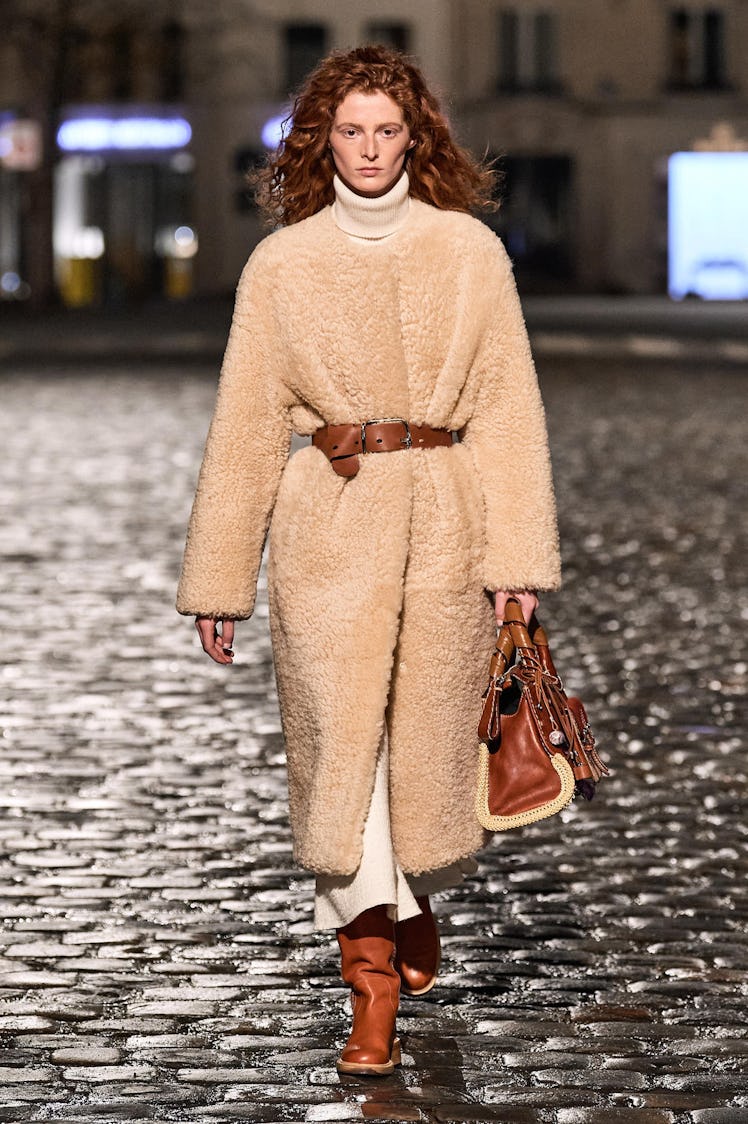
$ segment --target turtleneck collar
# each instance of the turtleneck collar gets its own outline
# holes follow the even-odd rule
[[[333,216],[336,224],[343,232],[354,238],[368,241],[386,238],[401,228],[407,219],[409,208],[409,178],[404,170],[402,174],[385,195],[374,197],[362,196],[351,190],[336,173],[333,180],[335,199],[333,206]]]

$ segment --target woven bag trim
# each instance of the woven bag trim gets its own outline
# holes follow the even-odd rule
[[[475,809],[478,820],[482,826],[489,830],[506,830],[522,826],[553,815],[568,805],[574,796],[575,782],[573,771],[567,760],[559,753],[552,754],[550,760],[561,781],[561,788],[558,796],[534,809],[508,816],[494,815],[489,811],[489,766],[490,754],[486,743],[481,741],[479,751],[478,784],[475,803]]]

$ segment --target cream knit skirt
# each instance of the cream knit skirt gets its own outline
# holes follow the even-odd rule
[[[314,927],[318,930],[343,927],[365,910],[375,905],[386,904],[389,916],[395,921],[400,921],[421,913],[415,897],[437,892],[459,884],[464,877],[473,875],[479,867],[474,858],[463,859],[448,866],[414,876],[404,874],[393,851],[389,816],[387,727],[385,723],[378,753],[374,787],[363,835],[363,851],[360,865],[355,873],[341,876],[317,875],[314,911]]]

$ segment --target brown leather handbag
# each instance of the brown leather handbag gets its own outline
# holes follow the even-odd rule
[[[567,697],[553,662],[545,630],[533,619],[528,629],[518,600],[509,598],[492,658],[479,728],[480,748],[476,811],[479,822],[488,830],[499,831],[524,825],[560,812],[577,794],[592,800],[598,780],[610,774],[598,754],[582,700]]]

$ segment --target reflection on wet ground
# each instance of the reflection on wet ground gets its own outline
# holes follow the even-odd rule
[[[154,371],[132,378],[28,372],[4,381],[4,690],[0,801],[0,1037],[0,1120],[238,1120],[611,1121],[735,1121],[748,1119],[745,1016],[748,933],[746,899],[746,762],[738,712],[746,677],[739,592],[745,576],[742,378],[737,371],[572,371],[557,367],[544,377],[562,522],[567,585],[544,604],[559,666],[593,713],[598,740],[615,773],[595,801],[493,843],[477,877],[440,901],[445,957],[441,985],[422,1000],[404,1000],[400,1025],[406,1064],[389,1080],[339,1078],[333,1064],[348,1018],[332,939],[311,929],[312,879],[293,866],[286,818],[283,755],[263,597],[255,619],[239,628],[237,665],[230,675],[199,657],[193,628],[171,610],[182,537],[213,394],[211,378]]]

